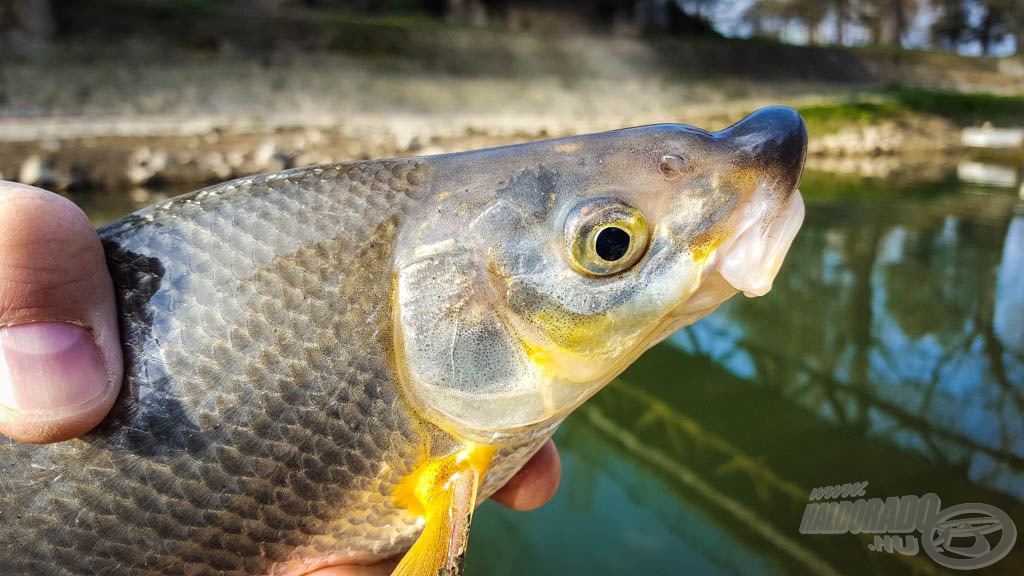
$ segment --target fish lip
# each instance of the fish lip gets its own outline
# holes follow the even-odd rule
[[[795,187],[785,195],[775,195],[769,186],[762,184],[754,193],[742,200],[733,211],[730,219],[738,219],[736,232],[716,250],[715,263],[708,270],[716,270],[728,284],[748,297],[763,296],[771,290],[775,278],[804,220],[805,208],[801,193]]]
[[[801,193],[795,186],[785,194],[776,194],[763,184],[753,192],[746,194],[720,224],[737,230],[716,248],[703,271],[698,288],[662,318],[646,348],[650,348],[668,337],[684,326],[689,325],[708,315],[739,291],[750,297],[762,296],[770,290],[774,279],[803,221],[805,209]],[[750,259],[731,260],[730,256],[744,249],[743,242],[767,240],[775,232],[783,232],[769,242],[761,242],[760,252],[754,254],[758,259],[756,270],[749,270]],[[766,218],[771,203],[778,205],[780,196],[782,206],[775,206],[772,218]],[[763,205],[750,214],[749,207],[758,202]]]

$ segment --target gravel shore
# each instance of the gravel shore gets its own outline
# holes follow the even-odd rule
[[[716,130],[761,106],[772,104],[802,106],[841,101],[852,91],[869,89],[902,70],[944,86],[964,83],[1007,93],[1024,87],[1024,75],[1006,73],[1003,66],[957,60],[956,65],[937,68],[924,62],[888,64],[860,55],[856,72],[836,71],[841,81],[820,82],[780,67],[783,78],[680,70],[664,63],[663,46],[633,39],[508,37],[486,40],[490,49],[499,43],[506,54],[504,69],[471,66],[473,42],[459,52],[457,62],[440,63],[412,57],[380,58],[330,52],[279,51],[260,59],[225,48],[211,54],[125,41],[117,45],[57,46],[32,60],[9,62],[0,67],[0,176],[59,190],[115,189],[208,183],[252,173],[330,161],[450,152],[660,122],[682,122]],[[870,125],[853,124],[826,134],[811,134],[810,157],[831,166],[862,166],[867,160],[904,155],[957,154],[959,128],[939,118],[910,116]],[[681,45],[682,58],[699,59],[726,45]],[[873,66],[873,83],[864,84],[860,75]]]

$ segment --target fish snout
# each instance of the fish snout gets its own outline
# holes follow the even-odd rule
[[[807,147],[807,130],[802,118],[793,108],[774,106],[755,111],[739,122],[718,134],[731,144],[740,156],[736,164],[757,170],[762,181],[770,185],[773,193],[788,196],[797,186],[803,169]]]
[[[792,108],[778,106],[760,109],[717,135],[730,143],[739,156],[736,163],[752,182],[728,219],[730,237],[719,249],[717,268],[725,280],[736,289],[748,296],[761,296],[768,292],[791,244],[803,221],[805,205],[798,189],[807,150],[807,132],[802,117]]]

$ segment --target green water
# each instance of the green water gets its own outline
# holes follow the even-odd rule
[[[852,180],[813,172],[804,179],[807,218],[771,294],[759,299],[736,298],[711,316],[650,351],[625,374],[569,418],[557,435],[565,469],[560,491],[551,503],[534,513],[517,513],[487,502],[475,518],[467,575],[667,574],[952,574],[926,556],[870,551],[871,536],[799,533],[810,488],[868,480],[867,498],[937,493],[944,507],[966,502],[986,503],[1002,509],[1024,530],[1024,205],[1016,189],[964,184],[952,176],[937,182],[902,183]],[[107,220],[129,209],[117,195],[81,199],[96,220]],[[1023,534],[1012,554],[977,574],[1024,574]]]

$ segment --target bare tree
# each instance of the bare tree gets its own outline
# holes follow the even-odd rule
[[[1006,32],[1014,37],[1015,41],[1015,50],[1017,54],[1024,54],[1024,0],[1001,0],[1004,10],[1004,14],[1006,21]]]
[[[840,45],[844,45],[844,29],[850,19],[852,6],[850,0],[831,0],[832,10],[835,20],[835,42]]]
[[[812,45],[819,43],[819,37],[818,37],[822,22],[828,14],[829,7],[827,3],[816,0],[791,0],[792,8],[804,24],[806,28],[808,43]]]
[[[931,44],[952,50],[956,50],[967,37],[969,29],[968,13],[966,3],[962,0],[933,0],[933,8],[935,15],[930,27]]]
[[[829,3],[816,0],[756,0],[746,12],[746,19],[751,22],[759,32],[769,28],[766,24],[773,21],[787,24],[793,22],[801,23],[805,28],[808,44],[818,44],[819,32],[822,22],[828,14],[830,7]]]
[[[871,43],[877,45],[883,45],[902,48],[902,39],[910,27],[917,12],[918,4],[916,0],[862,0],[858,5],[857,15],[860,21],[868,30]]]
[[[784,14],[778,1],[768,0],[757,0],[750,5],[744,14],[744,19],[752,25],[754,35],[769,35],[778,37],[782,30],[789,22],[789,18]]]
[[[977,0],[975,3],[981,15],[976,24],[972,29],[972,36],[980,43],[983,54],[990,55],[994,43],[999,41],[1009,33],[1015,32],[1012,22],[1020,18],[1022,9],[1020,0]],[[1015,38],[1020,38],[1020,33],[1014,33]]]

